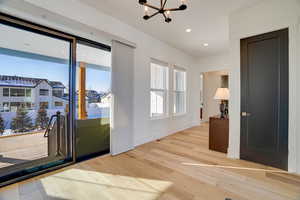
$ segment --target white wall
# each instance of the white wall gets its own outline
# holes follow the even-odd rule
[[[198,71],[199,73],[203,72],[220,71],[225,70],[225,71],[231,68],[230,65],[230,56],[229,52],[224,52],[224,53],[212,56],[201,58],[197,59],[195,63],[194,62],[194,66]]]
[[[26,0],[29,4],[25,6],[19,3],[13,7],[2,5],[1,10],[5,12],[49,26],[65,30],[68,25],[65,21],[72,20],[77,22],[94,28],[107,34],[116,36],[136,44],[134,74],[134,117],[133,121],[134,125],[134,145],[139,145],[167,135],[194,125],[199,124],[199,102],[200,80],[192,65],[194,61],[193,58],[178,50],[116,19],[99,12],[93,8],[85,5],[76,0],[53,0],[49,1],[41,0]],[[183,116],[173,117],[161,120],[150,120],[150,58],[155,58],[163,61],[168,62],[187,69],[187,100],[188,104],[187,109],[187,114]],[[72,27],[75,33],[90,39],[102,41],[102,38],[88,32],[89,30],[81,31]],[[42,15],[35,16],[34,13],[43,14],[47,14],[47,18],[40,17]],[[67,20],[62,18],[61,16],[67,17]],[[26,12],[21,11],[26,8]],[[70,27],[66,30],[72,30]],[[32,8],[33,12],[29,13]],[[57,17],[50,17],[54,15]],[[50,19],[56,19],[55,21]]]
[[[204,77],[203,84],[203,121],[209,121],[209,117],[215,116],[219,114],[220,112],[219,107],[220,101],[214,99],[215,91],[216,93],[217,88],[221,87],[221,73],[217,71],[218,72],[209,72],[203,73]]]
[[[229,107],[231,120],[230,121],[230,131],[229,152],[229,156],[233,158],[239,158],[240,140],[240,59],[240,39],[251,36],[277,30],[289,27],[289,59],[290,81],[289,92],[290,90],[289,113],[289,171],[300,173],[300,138],[296,131],[299,130],[300,120],[296,115],[300,108],[299,101],[300,103],[299,87],[300,83],[299,78],[299,59],[297,62],[297,57],[299,57],[299,46],[295,43],[300,36],[299,31],[300,5],[299,0],[285,0],[284,2],[281,0],[266,0],[252,7],[233,13],[230,17],[230,57],[232,69],[232,76],[230,77],[231,99]]]
[[[290,93],[289,112],[289,171],[300,173],[300,117],[296,117],[300,115],[300,92],[299,88],[300,84],[300,6],[300,0],[264,0],[251,7],[243,9],[231,14],[229,19],[230,29],[230,51],[221,55],[201,58],[195,64],[201,72],[229,69],[229,84],[231,96],[229,103],[230,127],[230,136],[228,157],[239,159],[240,145],[240,39],[285,28],[289,28],[289,68],[290,84],[289,89]]]
[[[193,65],[196,71],[197,76],[199,73],[199,82],[200,80],[200,74],[203,73],[220,72],[218,73],[224,74],[225,71],[227,75],[231,76],[230,65],[229,53],[225,51],[225,53],[213,56],[206,57],[197,59]],[[219,106],[217,107],[215,106],[219,103],[217,101],[212,104],[215,104],[211,106],[215,107],[207,114],[208,116],[205,116],[205,111],[203,111],[204,116],[203,117],[205,122],[209,116],[212,116],[216,114],[217,108],[219,112]],[[209,96],[212,94],[205,94],[205,91],[202,96]],[[215,83],[213,87],[216,87]],[[206,85],[211,84],[210,82]],[[204,90],[204,86],[203,86],[203,90]],[[206,97],[206,99],[208,98],[210,97]],[[204,85],[204,81],[203,84]]]

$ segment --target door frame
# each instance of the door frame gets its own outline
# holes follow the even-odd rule
[[[287,64],[287,71],[283,71],[288,75],[283,79],[283,83],[280,82],[281,76],[279,80],[280,88],[284,83],[287,89],[286,94],[284,101],[287,105],[286,107],[279,106],[279,113],[284,112],[284,118],[286,118],[287,123],[285,128],[287,129],[287,138],[280,138],[286,140],[282,142],[287,143],[283,152],[287,154],[284,162],[286,162],[286,166],[282,165],[282,169],[288,170],[289,166],[289,129],[290,131],[289,122],[289,103],[290,83],[289,76],[290,76],[289,72],[290,68],[289,57],[289,28],[281,29],[248,37],[240,39],[240,84],[241,84],[240,91],[241,92],[240,99],[241,102],[240,107],[240,150],[240,159],[243,159],[242,156],[243,140],[245,136],[246,132],[245,117],[242,116],[242,112],[247,111],[245,101],[247,97],[248,93],[248,75],[246,72],[248,69],[248,59],[246,53],[248,52],[244,49],[246,44],[250,41],[250,42],[257,41],[261,41],[270,38],[270,35],[275,34],[287,34],[288,37],[286,43],[284,43],[287,47],[287,52],[284,52],[284,59],[279,60],[281,66],[285,61]],[[281,95],[279,95],[280,101],[281,103]],[[264,165],[270,166],[272,165],[265,164]],[[281,119],[279,115],[279,122]],[[281,128],[279,128],[279,132]],[[278,72],[281,73],[282,71]],[[276,36],[271,36],[274,37]]]
[[[69,67],[70,65],[69,74],[69,93],[70,97],[69,106],[69,111],[70,122],[68,126],[70,135],[69,142],[71,145],[71,152],[72,158],[64,162],[58,161],[61,163],[54,163],[47,165],[43,166],[44,168],[39,167],[34,171],[30,173],[26,174],[18,174],[14,177],[7,177],[7,181],[1,182],[0,187],[18,182],[35,176],[53,171],[76,163],[77,162],[76,157],[77,157],[75,149],[76,149],[76,91],[76,63],[77,65],[76,53],[78,40],[79,42],[84,44],[85,43],[98,48],[105,50],[111,51],[111,46],[107,45],[75,35],[68,33],[55,29],[36,23],[16,17],[0,12],[0,24],[2,24],[44,35],[58,39],[61,39],[70,42],[70,52]]]
[[[25,172],[21,171],[19,167],[15,169],[19,171],[14,171],[6,176],[2,176],[3,182],[0,183],[0,187],[20,181],[40,174],[55,170],[56,169],[67,166],[71,164],[75,163],[75,153],[74,148],[75,142],[74,131],[75,103],[75,94],[76,56],[76,39],[74,36],[52,29],[11,16],[0,12],[0,24],[6,25],[8,26],[17,28],[21,30],[24,30],[54,38],[59,39],[66,41],[70,43],[69,54],[69,93],[70,97],[69,102],[69,121],[68,128],[70,137],[69,141],[72,158],[66,159],[65,160],[51,163],[50,160],[47,164],[47,159],[44,159],[44,164],[41,163],[41,166],[33,166],[29,170]],[[35,161],[32,161],[32,165],[34,165]],[[25,163],[24,165],[20,165],[20,167],[27,165]],[[10,171],[8,168],[8,173]]]

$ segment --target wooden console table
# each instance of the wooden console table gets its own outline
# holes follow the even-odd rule
[[[228,118],[222,119],[219,117],[210,117],[209,122],[209,149],[211,150],[227,153],[229,138],[229,120]]]

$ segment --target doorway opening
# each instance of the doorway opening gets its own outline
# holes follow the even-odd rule
[[[229,70],[223,70],[221,71],[217,71],[205,72],[200,75],[201,84],[200,97],[200,121],[206,126],[208,126],[209,132],[209,137],[208,148],[211,150],[226,153],[228,152],[229,136],[229,115],[228,111],[229,91]]]

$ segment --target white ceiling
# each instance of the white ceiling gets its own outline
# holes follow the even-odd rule
[[[184,11],[174,12],[172,14],[173,21],[169,24],[164,22],[163,16],[159,15],[147,21],[142,19],[143,14],[143,10],[142,6],[138,4],[138,0],[80,0],[80,1],[94,7],[100,11],[116,18],[126,23],[135,27],[140,30],[168,43],[173,46],[184,51],[193,56],[207,56],[217,54],[223,52],[228,48],[229,36],[229,32],[228,17],[230,13],[241,8],[247,7],[261,0],[187,0],[188,9]],[[180,0],[168,0],[168,7],[176,7],[180,4]],[[148,3],[154,4],[158,4],[160,0],[148,0]],[[193,32],[189,33],[184,32],[187,28],[191,28]],[[203,46],[204,43],[209,43],[208,47]]]
[[[12,27],[6,25],[0,24],[0,33],[1,37],[0,44],[0,48],[4,48],[14,50],[35,54],[68,60],[69,58],[69,43],[65,41],[57,39],[23,30]],[[98,49],[84,45],[78,44],[77,47],[77,60],[90,64],[98,65],[105,68],[102,69],[108,69],[111,65],[111,53],[103,50]],[[45,48],[46,45],[49,48]],[[14,38],[13,40],[10,38]]]

